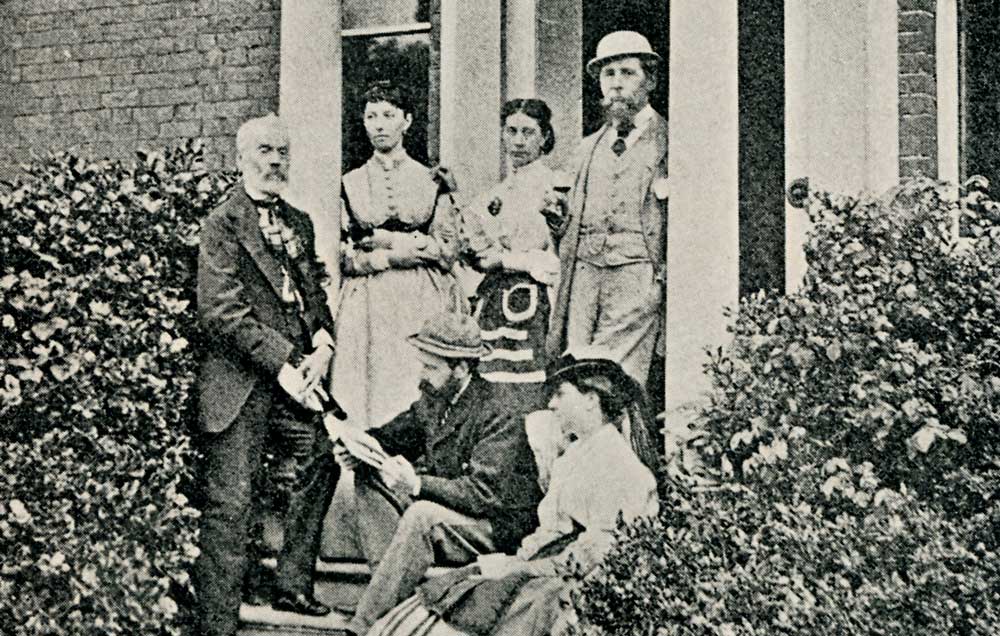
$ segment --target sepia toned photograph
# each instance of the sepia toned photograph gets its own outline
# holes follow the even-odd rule
[[[1000,248],[1000,3],[993,0],[0,0],[0,636],[993,636],[1000,633]]]

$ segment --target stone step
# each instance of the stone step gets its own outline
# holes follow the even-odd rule
[[[319,559],[316,564],[316,582],[329,581],[351,582],[365,584],[370,578],[371,570],[367,562],[346,560],[330,561]],[[454,568],[443,566],[432,566],[427,573],[427,578],[432,578],[448,572]],[[276,558],[270,557],[261,560],[261,564],[272,571],[277,567]]]
[[[334,612],[324,617],[313,617],[287,612],[276,611],[269,606],[259,606],[243,604],[240,609],[240,623],[239,636],[342,636],[350,618]]]
[[[277,611],[267,605],[256,605],[242,604],[240,611],[240,625],[239,636],[338,636],[342,635],[350,617],[336,612],[324,617],[311,617],[293,613]],[[370,577],[370,568],[366,563],[346,561],[321,561],[317,561],[314,594],[318,600],[330,606],[353,606],[364,590]],[[440,575],[451,568],[433,567],[428,573],[429,577]],[[262,565],[273,570],[276,566],[276,559],[262,559]]]

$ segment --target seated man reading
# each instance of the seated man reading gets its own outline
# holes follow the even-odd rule
[[[521,539],[537,525],[536,508],[541,496],[537,483],[537,471],[524,428],[524,407],[508,397],[504,387],[485,382],[476,372],[477,361],[489,351],[481,342],[479,329],[472,317],[446,312],[429,319],[420,331],[407,339],[418,350],[422,364],[419,398],[410,408],[380,428],[366,433],[345,426],[333,427],[334,453],[326,459],[328,479],[309,496],[330,497],[342,469],[354,470],[358,520],[357,539],[373,570],[372,579],[358,604],[349,629],[356,634],[366,634],[372,623],[397,603],[411,595],[437,557],[449,564],[472,563],[480,554],[514,551]],[[310,599],[310,576],[319,545],[288,545],[279,560],[279,585],[287,596]]]
[[[475,564],[432,579],[418,587],[418,593],[396,607],[375,623],[368,636],[528,636],[563,635],[575,619],[565,600],[569,584],[564,577],[571,563],[585,572],[594,567],[610,547],[612,531],[620,514],[628,520],[657,514],[656,480],[649,467],[657,464],[640,387],[616,363],[595,353],[580,357],[565,355],[546,382],[551,395],[548,408],[571,443],[552,465],[548,491],[538,507],[540,527],[523,539],[515,555],[497,554],[480,556]]]

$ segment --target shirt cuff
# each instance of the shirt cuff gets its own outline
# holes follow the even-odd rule
[[[373,270],[377,272],[385,271],[390,269],[391,265],[388,254],[388,250],[378,250],[372,252],[369,258],[369,262]]]
[[[422,480],[420,476],[416,476],[416,482],[411,492],[411,496],[415,498],[419,496],[422,486]]]
[[[325,328],[320,328],[314,335],[312,339],[312,344],[314,349],[318,349],[322,346],[329,346],[332,350],[334,347],[334,342],[332,337]]]

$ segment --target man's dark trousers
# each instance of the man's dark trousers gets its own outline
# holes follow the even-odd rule
[[[285,517],[285,543],[318,545],[321,532],[321,521],[329,504],[329,497],[308,501],[301,496],[314,480],[315,462],[310,462],[308,455],[320,452],[318,417],[309,414],[286,398],[273,398],[281,390],[276,387],[255,387],[230,427],[218,433],[203,434],[202,449],[204,456],[202,484],[205,501],[201,520],[200,555],[194,567],[195,586],[198,593],[200,624],[198,633],[203,636],[232,636],[236,633],[244,580],[248,567],[248,544],[254,515],[259,511],[254,504],[262,497],[256,486],[271,426],[294,427],[299,433],[297,458],[303,467],[291,495],[291,503]],[[304,424],[312,424],[312,439],[307,442],[303,438]]]

